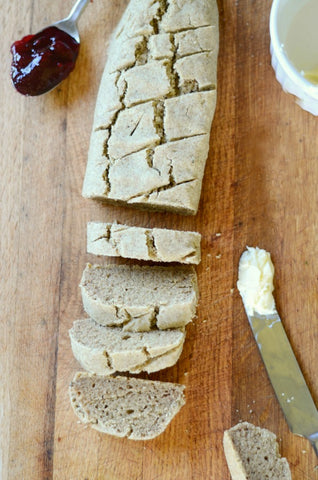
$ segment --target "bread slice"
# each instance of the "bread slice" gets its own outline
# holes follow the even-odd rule
[[[146,209],[165,210],[186,214],[196,214],[198,207],[206,159],[208,154],[210,132],[216,104],[217,64],[219,37],[217,0],[131,0],[110,42],[107,59],[97,99],[83,190],[84,197],[104,200],[109,203],[126,204]]]
[[[224,436],[223,441],[225,454],[229,469],[233,480],[261,480],[265,479],[278,480],[291,480],[291,472],[287,460],[280,457],[275,434],[266,429],[261,428],[247,422],[242,422],[224,432]]]
[[[195,314],[198,297],[197,278],[194,268],[190,266],[163,267],[157,266],[108,265],[104,266],[88,264],[85,269],[80,284],[84,308],[88,315],[101,325],[114,326],[122,326],[125,331],[149,331],[155,326],[160,329],[182,328],[191,321]]]
[[[184,404],[184,386],[172,383],[138,379],[134,378],[101,376],[82,372],[78,372],[71,383],[69,391],[72,406],[75,413],[83,423],[88,424],[95,429],[105,433],[119,437],[127,437],[134,440],[149,440],[161,434],[167,427],[173,418]]]
[[[199,264],[201,259],[201,253],[200,246],[201,236],[198,232],[180,231],[156,228],[150,229],[130,226],[112,223],[89,222],[87,226],[87,252],[92,254],[154,261],[159,262],[177,262],[187,264]]]
[[[121,327],[109,327],[100,325],[90,318],[75,321],[72,328],[69,332],[74,356],[85,370],[93,373],[110,375],[115,372],[122,372],[139,373],[143,371],[150,373],[174,365],[182,352],[185,335],[184,329],[162,330],[153,330],[149,332],[125,332]]]

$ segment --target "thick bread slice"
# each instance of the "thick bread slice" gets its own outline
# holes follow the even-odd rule
[[[200,246],[201,236],[198,232],[181,231],[153,228],[155,229],[149,229],[112,223],[89,222],[87,226],[87,252],[92,254],[119,257],[130,258],[142,260],[150,260],[158,262],[178,262],[186,264],[199,264],[201,259],[201,253]]]
[[[110,265],[104,266],[87,264],[80,283],[84,308],[88,315],[101,325],[114,326],[122,326],[125,331],[149,331],[155,326],[160,329],[182,328],[191,321],[195,314],[198,297],[197,277],[194,268],[190,266],[164,267],[154,266]]]
[[[143,371],[150,373],[174,365],[182,352],[185,335],[184,329],[162,330],[153,330],[149,332],[125,332],[122,328],[101,326],[91,319],[82,319],[74,322],[72,329],[69,331],[73,353],[75,357],[84,369],[92,373],[109,375],[115,372],[122,372],[139,373]]]
[[[216,104],[217,63],[219,40],[217,0],[131,0],[110,42],[107,59],[97,99],[83,190],[83,196],[123,205],[128,204],[141,208],[171,211],[186,214],[195,214],[198,208],[205,165],[209,149],[209,137]],[[185,175],[178,175],[180,163],[184,167]],[[170,150],[174,150],[173,156],[169,156]]]
[[[134,440],[146,440],[154,438],[163,432],[176,414],[185,403],[183,390],[184,386],[179,384],[122,377],[110,377],[78,372],[71,383],[69,389],[72,407],[75,413],[83,423],[91,425],[95,429],[105,433],[119,437],[127,437]]]
[[[268,430],[257,427],[247,422],[242,422],[224,432],[224,436],[223,441],[225,454],[229,469],[233,480],[258,480],[262,479],[281,480],[291,480],[291,472],[287,460],[279,456],[278,445],[276,439],[276,435]]]

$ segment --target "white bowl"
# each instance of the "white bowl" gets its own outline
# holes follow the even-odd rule
[[[297,97],[297,103],[305,110],[316,116],[318,115],[318,86],[314,85],[305,78],[293,65],[288,58],[283,47],[284,39],[292,19],[303,2],[299,0],[273,0],[270,16],[270,35],[271,41],[270,48],[272,59],[272,65],[275,71],[277,80],[282,86],[285,91],[294,95]]]

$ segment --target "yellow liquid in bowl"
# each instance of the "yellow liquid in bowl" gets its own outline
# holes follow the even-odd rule
[[[311,71],[306,71],[302,72],[303,75],[307,80],[315,85],[318,85],[318,66],[317,68]]]
[[[289,58],[294,65],[302,74],[307,80],[314,84],[318,84],[318,0],[310,0],[304,1],[298,0],[300,7],[291,22],[284,41],[284,48]]]

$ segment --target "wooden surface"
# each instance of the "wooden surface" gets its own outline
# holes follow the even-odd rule
[[[82,46],[76,69],[67,81],[49,94],[38,98],[23,98],[10,84],[10,44],[16,39],[66,15],[71,7],[72,1],[11,0],[0,4],[1,58],[0,123],[1,147],[1,337],[0,443],[1,449],[1,479],[112,480],[230,480],[222,447],[223,430],[243,419],[270,429],[278,435],[282,453],[289,459],[294,480],[318,480],[317,461],[308,441],[290,434],[264,370],[236,288],[238,260],[246,245],[262,247],[270,251],[276,268],[275,293],[278,309],[314,399],[318,402],[318,240],[318,153],[317,142],[318,120],[298,107],[293,98],[282,92],[270,65],[268,24],[271,1],[220,0],[220,48],[218,78],[218,99],[199,213],[194,217],[139,212],[131,209],[107,207],[80,197],[96,95],[106,57],[106,43],[128,0],[95,1],[89,5],[80,22]],[[71,352],[68,331],[74,320],[83,314],[78,284],[86,261],[96,260],[86,253],[86,224],[88,220],[115,220],[141,226],[198,230],[202,235],[203,259],[198,271],[201,298],[196,321],[189,326],[185,348],[177,365],[150,378],[185,383],[187,402],[164,434],[152,441],[138,442],[108,437],[79,424],[70,407],[68,385],[78,366]]]

